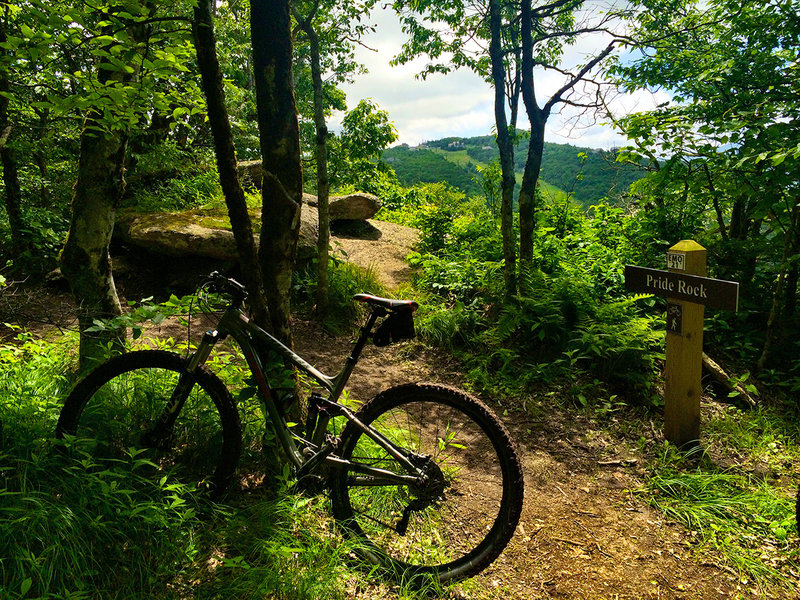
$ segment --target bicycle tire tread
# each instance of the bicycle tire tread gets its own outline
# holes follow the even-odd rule
[[[355,416],[362,422],[369,423],[384,412],[402,404],[411,396],[425,397],[434,402],[440,402],[475,414],[476,422],[487,425],[488,435],[505,465],[504,492],[500,511],[492,529],[485,539],[491,538],[481,549],[478,556],[472,557],[468,555],[445,565],[445,571],[434,567],[414,568],[420,572],[435,573],[440,581],[456,580],[472,576],[489,566],[500,554],[513,536],[521,515],[524,496],[524,479],[520,460],[514,444],[505,425],[485,403],[464,391],[452,386],[432,383],[410,383],[390,388],[380,393],[361,407]],[[344,472],[334,476],[332,497],[335,518],[342,525],[346,535],[360,535],[348,528],[344,497],[347,493]],[[361,432],[355,425],[348,424],[342,435],[342,451],[344,457]]]
[[[140,369],[157,368],[178,372],[186,371],[187,359],[177,353],[160,350],[140,350],[113,357],[97,366],[79,381],[65,400],[56,427],[56,439],[63,439],[65,435],[73,434],[77,431],[79,419],[89,399],[105,384],[122,374]],[[242,436],[241,423],[238,410],[225,384],[205,366],[200,366],[195,373],[196,384],[206,391],[216,406],[220,420],[224,441],[212,481],[213,485],[210,494],[213,499],[221,496],[230,484],[233,478],[242,447]]]

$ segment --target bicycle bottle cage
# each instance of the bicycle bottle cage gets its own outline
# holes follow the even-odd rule
[[[413,313],[412,307],[403,307],[392,311],[383,321],[375,331],[372,336],[373,341],[376,346],[385,346],[398,341],[406,339],[413,339],[415,336]]]

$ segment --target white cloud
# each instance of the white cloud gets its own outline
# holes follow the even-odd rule
[[[369,73],[357,77],[354,83],[343,86],[351,109],[360,99],[371,98],[386,111],[398,130],[400,143],[415,145],[425,141],[451,136],[467,137],[490,134],[494,126],[492,87],[467,69],[446,75],[434,74],[423,80],[415,77],[427,62],[421,58],[407,65],[392,66],[388,63],[398,52],[405,38],[397,18],[390,9],[375,11],[371,20],[378,26],[376,32],[365,37],[364,43],[375,50],[357,49],[357,59],[368,67]],[[592,147],[608,147],[624,145],[626,140],[608,124],[576,123],[576,114],[566,107],[562,113],[551,115],[545,137],[549,141]],[[615,115],[620,116],[634,110],[646,110],[670,98],[665,94],[640,93],[617,96],[610,105]],[[564,59],[566,64],[578,64],[607,44],[600,36],[587,38],[567,49]],[[537,73],[537,91],[541,98],[548,97],[563,85],[561,76],[553,72]],[[527,127],[527,122],[521,109],[520,126]],[[330,123],[335,130],[342,115]]]

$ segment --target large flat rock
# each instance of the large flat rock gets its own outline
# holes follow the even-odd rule
[[[116,238],[128,244],[145,249],[153,253],[176,257],[201,257],[227,261],[234,261],[238,259],[237,249],[226,211],[221,209],[200,209],[178,212],[142,213],[123,213],[117,216],[114,234]],[[299,260],[307,260],[315,254],[318,234],[317,210],[304,203],[301,210],[301,224],[297,255]],[[261,226],[260,211],[252,210],[250,214],[257,246]]]

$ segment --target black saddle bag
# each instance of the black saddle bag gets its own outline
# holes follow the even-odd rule
[[[413,311],[409,307],[396,310],[389,314],[375,331],[372,336],[373,341],[376,346],[386,346],[397,341],[415,338],[415,333]]]

